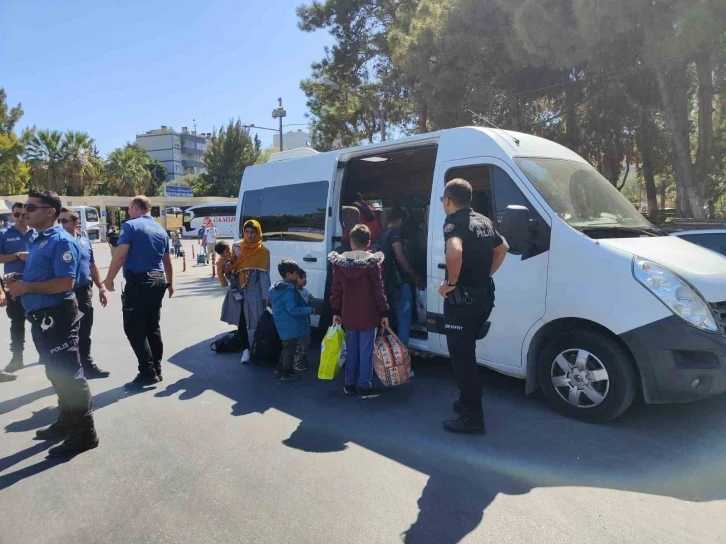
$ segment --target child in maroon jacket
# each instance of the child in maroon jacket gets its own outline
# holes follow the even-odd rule
[[[352,229],[350,235],[351,251],[340,254],[331,251],[328,258],[333,266],[333,277],[330,300],[333,313],[333,323],[345,326],[347,349],[345,368],[345,383],[344,392],[348,395],[356,394],[356,382],[362,399],[373,398],[380,395],[380,391],[372,387],[373,366],[372,359],[376,328],[388,325],[388,306],[382,276],[381,264],[385,258],[382,253],[371,254],[366,251],[370,245],[370,231],[365,225],[359,224]]]

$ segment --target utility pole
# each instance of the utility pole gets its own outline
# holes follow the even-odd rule
[[[282,106],[282,98],[278,98],[279,107],[273,110],[272,115],[273,119],[279,119],[279,150],[282,151],[284,150],[283,143],[283,119],[286,115],[286,112]]]

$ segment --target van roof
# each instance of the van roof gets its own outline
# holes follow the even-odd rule
[[[380,151],[388,152],[400,147],[406,147],[417,144],[438,143],[444,140],[458,140],[463,137],[473,136],[479,139],[487,139],[495,144],[507,155],[511,157],[523,156],[559,158],[584,162],[582,158],[564,146],[543,138],[532,135],[509,130],[478,127],[460,127],[411,136],[395,140],[391,140],[320,153],[310,148],[301,148],[272,154],[270,162],[295,161],[301,161],[308,160],[322,156],[334,156],[339,160],[347,160],[355,156],[364,154],[368,155]],[[252,169],[266,166],[264,164],[251,167]]]

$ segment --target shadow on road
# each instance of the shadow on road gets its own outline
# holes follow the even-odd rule
[[[49,387],[10,399],[0,402],[0,415],[2,415],[18,409],[47,396],[51,396],[55,395],[54,389],[49,386]]]
[[[231,416],[262,413],[273,407],[302,421],[284,444],[306,452],[321,453],[342,451],[352,442],[429,476],[428,482],[418,502],[419,516],[404,536],[405,542],[457,543],[481,523],[486,509],[499,493],[511,495],[527,493],[535,487],[586,486],[654,494],[692,501],[708,501],[726,498],[726,416],[726,399],[721,398],[688,405],[658,406],[634,406],[627,415],[611,425],[590,425],[554,415],[539,396],[525,397],[522,382],[482,369],[488,433],[485,437],[448,435],[440,428],[442,419],[454,417],[450,407],[457,391],[445,359],[415,360],[416,378],[409,384],[388,390],[378,399],[367,401],[343,396],[341,380],[326,382],[317,381],[315,365],[297,382],[278,384],[270,366],[240,365],[237,354],[213,355],[209,350],[207,340],[175,354],[169,361],[193,373],[155,394],[159,398],[179,394],[179,400],[190,401],[211,390],[232,400]]]

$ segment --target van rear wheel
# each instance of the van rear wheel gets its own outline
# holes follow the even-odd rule
[[[634,400],[638,383],[635,368],[627,351],[614,340],[599,332],[586,330],[575,330],[562,333],[550,341],[539,357],[538,368],[539,383],[547,400],[554,410],[568,417],[593,423],[602,423],[615,419],[628,409]]]

